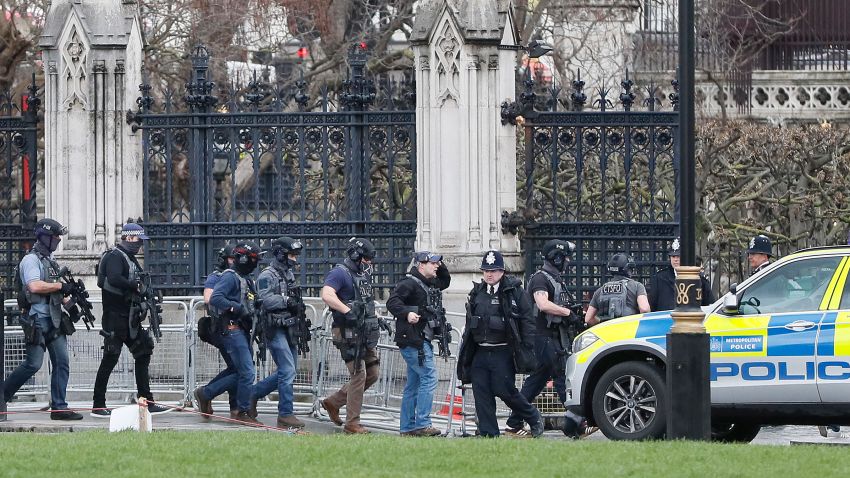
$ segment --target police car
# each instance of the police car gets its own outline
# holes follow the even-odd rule
[[[850,424],[850,283],[846,280],[850,269],[850,246],[840,246],[804,250],[785,257],[738,285],[712,305],[703,307],[706,316],[704,324],[710,336],[710,374],[713,440],[748,442],[767,424]],[[581,413],[610,439],[648,439],[661,437],[665,434],[667,399],[665,385],[666,335],[672,324],[670,311],[629,316],[601,323],[576,337],[567,366],[567,406]]]

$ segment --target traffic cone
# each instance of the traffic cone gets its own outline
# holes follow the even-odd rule
[[[449,404],[452,403],[452,409],[451,411],[453,420],[463,420],[463,398],[459,395],[454,395],[447,393],[443,405],[437,413],[438,415],[448,417],[449,411]]]

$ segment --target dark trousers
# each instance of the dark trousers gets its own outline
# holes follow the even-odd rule
[[[120,357],[122,345],[126,345],[129,349],[134,344],[135,340],[130,340],[126,332],[115,334],[114,339],[105,339],[104,355],[101,361],[96,377],[93,396],[93,408],[104,408],[106,403],[105,396],[109,378]],[[144,397],[150,400],[154,400],[150,388],[149,367],[151,359],[151,354],[145,354],[135,358],[135,375],[138,397]],[[106,344],[113,340],[113,348]]]
[[[558,345],[553,338],[544,336],[537,336],[535,340],[535,352],[538,362],[538,368],[526,378],[520,391],[521,395],[528,401],[533,403],[535,399],[546,386],[549,380],[553,380],[554,387],[562,404],[566,401],[565,374],[558,372]],[[519,428],[523,427],[523,420],[513,411],[507,421],[507,426],[511,428]]]
[[[499,427],[496,416],[496,397],[500,398],[515,413],[523,420],[534,425],[541,419],[538,411],[520,394],[515,385],[515,370],[512,353],[508,346],[487,347],[479,346],[474,355],[470,371],[477,417],[479,434],[486,437],[495,437],[500,435]]]

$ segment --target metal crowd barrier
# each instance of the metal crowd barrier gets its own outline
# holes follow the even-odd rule
[[[197,322],[207,312],[201,296],[165,297],[161,342],[156,344],[150,367],[151,389],[159,399],[181,400],[186,405],[192,405],[194,388],[208,382],[226,366],[217,348],[198,340]],[[314,326],[308,357],[299,356],[295,385],[295,413],[328,420],[319,402],[349,381],[349,373],[331,339],[331,314],[318,298],[305,298],[309,318]],[[382,330],[377,350],[381,362],[379,380],[366,392],[361,420],[365,426],[397,431],[402,396],[406,380],[406,364],[392,338]],[[474,390],[468,386],[461,387],[456,377],[457,354],[462,331],[454,330],[450,348],[453,355],[447,359],[435,357],[438,380],[432,412],[434,426],[442,428],[449,434],[458,434],[474,427]],[[71,358],[71,372],[68,389],[70,398],[71,392],[92,392],[95,378],[102,354],[100,330],[101,300],[92,300],[97,320],[92,330],[87,331],[80,321],[76,333],[69,338],[69,351]],[[134,360],[124,347],[121,357],[110,378],[108,395],[127,394],[126,400],[135,395]],[[5,371],[6,376],[25,359],[25,349],[21,327],[7,325],[4,343]],[[50,380],[49,360],[45,359],[45,366],[17,393],[19,397],[48,399]],[[552,419],[563,417],[564,409],[553,390],[547,388],[534,402],[545,418]],[[276,372],[276,365],[268,353],[266,361],[257,363],[257,381]],[[261,413],[277,413],[276,391],[257,404]],[[497,415],[504,419],[510,411],[501,401],[497,399]],[[394,327],[394,320],[379,303],[377,313]],[[226,393],[214,402],[216,409],[221,410],[227,399]],[[16,310],[16,301],[5,301],[6,310]],[[517,376],[517,387],[522,386],[523,376]],[[464,317],[463,314],[448,312],[450,317]]]

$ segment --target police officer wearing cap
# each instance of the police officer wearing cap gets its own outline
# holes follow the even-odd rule
[[[196,392],[195,396],[202,410],[208,405],[208,401],[224,392],[231,386],[235,374],[237,406],[238,410],[235,419],[251,424],[259,424],[251,412],[251,402],[255,372],[250,341],[250,336],[256,315],[256,306],[257,296],[253,282],[249,276],[256,268],[260,260],[261,252],[258,246],[252,242],[239,242],[233,246],[233,265],[222,273],[212,292],[209,304],[219,312],[217,329],[220,335],[219,339],[234,366],[234,373],[227,375],[220,375]]]
[[[52,369],[50,392],[51,420],[81,420],[83,416],[68,409],[66,394],[70,368],[66,336],[74,332],[67,309],[69,302],[64,297],[70,294],[73,286],[60,281],[60,267],[52,257],[67,229],[55,220],[46,218],[38,221],[34,229],[36,241],[29,253],[25,255],[19,266],[21,284],[15,284],[29,309],[23,309],[19,320],[24,331],[26,347],[26,359],[5,379],[3,399],[8,403],[15,394],[42,366],[45,350],[49,355]]]
[[[96,376],[93,397],[93,410],[91,415],[95,417],[108,418],[112,411],[105,409],[106,401],[105,396],[109,378],[120,357],[123,346],[127,346],[135,361],[135,375],[138,397],[143,397],[150,401],[147,409],[154,414],[167,412],[169,410],[154,403],[150,388],[149,367],[154,346],[154,341],[149,332],[143,329],[140,323],[131,327],[131,297],[140,290],[141,274],[143,270],[136,257],[148,238],[140,224],[128,223],[122,227],[119,244],[109,250],[102,256],[97,269],[97,281],[102,290],[103,306],[102,333],[104,337],[103,356]]]
[[[645,287],[642,283],[630,278],[634,265],[633,259],[624,253],[617,253],[610,258],[607,265],[607,272],[613,278],[595,291],[589,304],[585,319],[587,325],[594,325],[602,321],[635,314],[649,312],[650,308]]]
[[[574,243],[565,240],[553,239],[544,244],[543,251],[544,265],[530,277],[526,289],[534,305],[536,334],[534,344],[538,367],[533,373],[526,377],[520,393],[531,403],[546,386],[549,380],[553,380],[554,387],[562,404],[566,401],[565,373],[566,357],[570,339],[567,330],[570,321],[581,321],[583,327],[583,317],[576,317],[568,307],[575,300],[568,290],[563,276],[576,248]],[[506,433],[525,434],[522,420],[515,412],[508,417]]]
[[[675,269],[680,266],[680,240],[677,236],[673,241],[668,249],[668,253],[670,265],[662,268],[651,278],[647,287],[647,293],[649,302],[650,310],[654,311],[673,310],[676,306],[676,295],[675,288],[676,274]],[[700,274],[701,279],[702,297],[701,305],[710,305],[715,299],[709,283],[706,277]]]
[[[442,260],[442,256],[424,250],[414,255],[415,265],[406,276],[396,286],[387,301],[387,309],[396,319],[395,340],[407,365],[407,377],[400,408],[400,434],[404,436],[436,436],[442,432],[433,427],[430,416],[433,404],[433,398],[437,383],[437,373],[432,344],[434,338],[437,318],[433,311],[436,306],[435,297],[442,295],[442,291],[449,287],[451,279],[450,273]]]
[[[771,240],[767,236],[759,234],[751,239],[747,250],[748,260],[751,270],[751,275],[754,275],[768,267],[771,257],[773,257]]]
[[[221,331],[215,327],[220,324],[218,311],[210,305],[210,299],[215,286],[221,278],[222,273],[233,265],[233,244],[227,244],[218,251],[218,262],[214,271],[209,274],[204,284],[203,296],[209,315],[200,319],[198,326],[199,338],[217,348],[225,364],[225,368],[219,372],[213,381],[224,379],[229,384],[226,389],[229,396],[230,417],[236,419],[239,412],[236,400],[236,372],[235,365],[226,351],[221,341]],[[204,419],[209,419],[214,413],[211,402],[214,397],[209,400],[200,400],[202,386],[194,390],[195,401],[199,411],[204,414]]]
[[[306,424],[293,415],[294,381],[296,375],[298,354],[297,341],[299,314],[303,304],[300,293],[296,293],[297,285],[294,272],[303,247],[300,241],[286,236],[274,240],[271,245],[271,251],[274,256],[270,265],[259,274],[257,281],[258,294],[262,300],[263,317],[266,322],[264,326],[265,339],[271,355],[278,368],[276,372],[254,385],[252,413],[256,413],[256,401],[274,391],[278,391],[278,411],[277,426],[283,428],[303,428]]]
[[[332,421],[338,425],[344,425],[338,413],[342,407],[346,406],[346,420],[343,431],[350,434],[364,434],[370,432],[359,423],[364,392],[378,380],[379,360],[376,351],[380,330],[375,310],[372,286],[372,261],[377,252],[371,242],[363,238],[353,237],[348,242],[344,262],[335,266],[327,275],[320,296],[331,310],[333,319],[332,339],[348,369],[351,377],[349,382],[336,392],[320,402]]]
[[[463,383],[472,383],[479,433],[483,437],[496,437],[500,435],[496,414],[496,397],[500,398],[520,419],[530,425],[533,438],[543,435],[544,427],[539,411],[515,388],[515,373],[532,373],[537,367],[534,349],[535,324],[531,304],[518,279],[505,275],[504,259],[500,251],[490,250],[483,255],[481,268],[483,276],[482,283],[475,283],[468,297],[465,330],[459,353],[457,368],[458,377]]]

